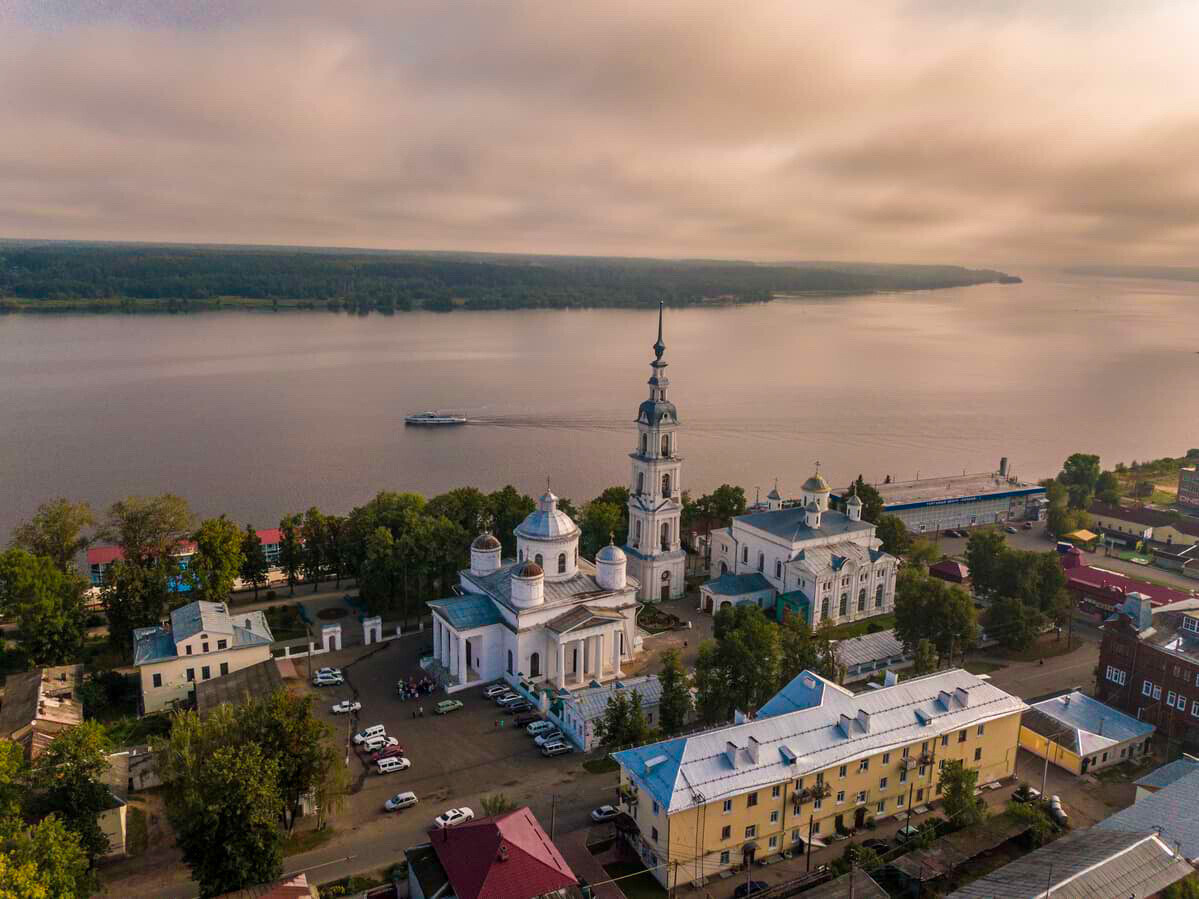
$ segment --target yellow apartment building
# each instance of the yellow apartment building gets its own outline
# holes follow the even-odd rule
[[[965,670],[949,670],[857,695],[812,672],[803,672],[763,706],[755,719],[615,753],[621,772],[621,808],[636,821],[638,832],[632,839],[644,863],[666,888],[693,882],[740,865],[745,859],[805,850],[810,836],[815,847],[834,832],[851,830],[939,799],[938,773],[944,762],[957,759],[979,772],[979,785],[1010,777],[1015,770],[1023,702]]]

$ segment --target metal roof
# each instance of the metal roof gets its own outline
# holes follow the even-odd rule
[[[176,642],[183,640],[202,632],[210,632],[228,634],[232,634],[232,627],[226,607],[223,603],[215,603],[204,601],[196,601],[171,611],[170,615],[172,635]]]
[[[792,507],[774,511],[758,512],[736,517],[734,521],[734,528],[738,524],[751,527],[787,542],[796,543],[816,538],[874,530],[875,525],[864,521],[852,521],[843,513],[832,511],[822,512],[820,528],[810,528],[805,524],[806,512],[802,507]]]
[[[594,564],[580,557],[577,574],[564,580],[545,580],[544,585],[544,605],[615,593],[634,593],[639,585],[635,578],[627,577],[626,587],[620,590],[608,590],[601,587],[594,577]],[[460,572],[461,577],[475,586],[479,592],[490,596],[514,611],[518,611],[511,601],[511,576],[518,562],[510,559],[505,561],[497,571],[483,575],[475,575],[468,569]]]
[[[230,638],[229,650],[273,643],[274,639],[263,611],[241,612],[237,613],[237,623],[230,618],[223,604],[198,601],[171,611],[171,631],[158,627],[137,628],[133,632],[135,666],[162,661],[177,657],[177,641],[202,633],[228,634]]]
[[[1076,751],[1085,756],[1127,741],[1147,737],[1154,732],[1155,727],[1115,709],[1078,691],[1074,691],[1065,695],[1051,698],[1034,704],[1031,709],[1057,722],[1058,729],[1073,728],[1076,733]],[[1034,722],[1036,717],[1028,716]]]
[[[852,873],[848,873],[808,890],[803,891],[802,896],[806,899],[864,899],[889,899],[889,894],[865,871],[859,868]]]
[[[773,589],[772,585],[761,573],[754,572],[746,574],[725,573],[718,578],[704,583],[701,587],[716,595],[725,596],[739,596],[763,592]]]
[[[848,541],[842,541],[837,543],[807,548],[800,551],[796,557],[789,561],[788,565],[802,569],[815,574],[820,574],[830,570],[839,571],[848,561],[860,565],[870,564],[889,556],[882,552],[860,544]]]
[[[621,612],[614,610],[592,608],[584,605],[571,610],[545,623],[546,628],[557,633],[563,633],[592,625],[596,623],[609,624],[615,621],[624,621],[624,616]]]
[[[1128,831],[1159,831],[1163,839],[1172,847],[1179,847],[1186,858],[1192,861],[1199,860],[1199,816],[1196,812],[1196,798],[1199,794],[1199,770],[1178,779],[1166,788],[1142,798],[1131,806],[1099,822],[1095,828]]]
[[[488,626],[499,623],[502,619],[500,613],[492,599],[488,596],[480,594],[469,594],[461,597],[454,597],[431,601],[426,604],[436,613],[438,613],[456,630],[461,631]]]
[[[1184,756],[1158,768],[1136,781],[1134,785],[1142,787],[1161,789],[1169,786],[1180,779],[1199,770],[1199,759]]]
[[[894,628],[839,641],[835,645],[834,650],[838,663],[850,667],[904,657],[906,654],[903,643],[896,637]]]
[[[558,497],[548,491],[539,500],[538,508],[527,516],[515,529],[515,534],[520,537],[536,540],[556,540],[578,535],[580,530],[573,520],[557,507]]]
[[[811,672],[803,672],[765,707],[757,719],[615,753],[613,758],[669,812],[734,795],[923,740],[950,731],[1020,712],[1027,707],[1021,700],[961,669],[941,672],[856,696]],[[792,711],[787,707],[814,700],[818,681],[823,683],[818,704]]]
[[[660,682],[656,674],[642,677],[624,678],[596,687],[588,687],[570,690],[563,698],[565,705],[573,707],[573,711],[585,720],[594,720],[602,717],[607,707],[609,699],[619,692],[630,694],[637,692],[641,700],[643,708],[656,705],[660,702],[662,690]]]
[[[1091,828],[1073,832],[1004,866],[950,894],[949,899],[1032,899],[1050,894],[1061,899],[1107,899],[1150,896],[1192,873],[1193,869],[1182,859],[1174,856],[1168,846],[1153,833],[1139,832],[1102,831]]]

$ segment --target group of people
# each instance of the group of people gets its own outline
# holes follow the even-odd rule
[[[413,676],[398,682],[398,690],[401,700],[417,699],[422,696],[432,694],[436,686],[434,681],[425,674],[419,677]]]

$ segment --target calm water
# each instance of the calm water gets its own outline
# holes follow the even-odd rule
[[[222,512],[263,527],[310,505],[344,513],[382,488],[435,493],[463,483],[490,489],[509,483],[535,494],[550,476],[555,491],[580,501],[627,479],[635,410],[645,393],[656,323],[650,311],[519,311],[355,317],[325,313],[219,313],[191,316],[0,316],[0,539],[44,499],[61,494],[102,506],[127,493],[179,492],[203,515]],[[683,426],[684,486],[698,494],[726,481],[766,492],[776,476],[785,495],[797,489],[818,458],[835,485],[855,476],[904,478],[992,469],[1005,454],[1021,477],[1050,475],[1071,450],[1099,452],[1108,463],[1178,453],[1199,443],[1199,286],[1165,282],[1097,279],[1032,274],[1024,284],[823,300],[787,300],[759,306],[667,312],[666,359]],[[468,426],[442,430],[403,427],[403,415],[425,409],[461,410],[474,420]]]

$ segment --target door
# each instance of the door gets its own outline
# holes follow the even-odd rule
[[[845,829],[844,822],[842,814],[838,814],[835,819],[835,828],[836,832],[843,832]]]
[[[661,588],[661,600],[665,601],[670,599],[670,584],[663,584]]]
[[[866,810],[865,807],[860,807],[855,810],[854,817],[854,826],[856,830],[864,826],[866,814]]]

